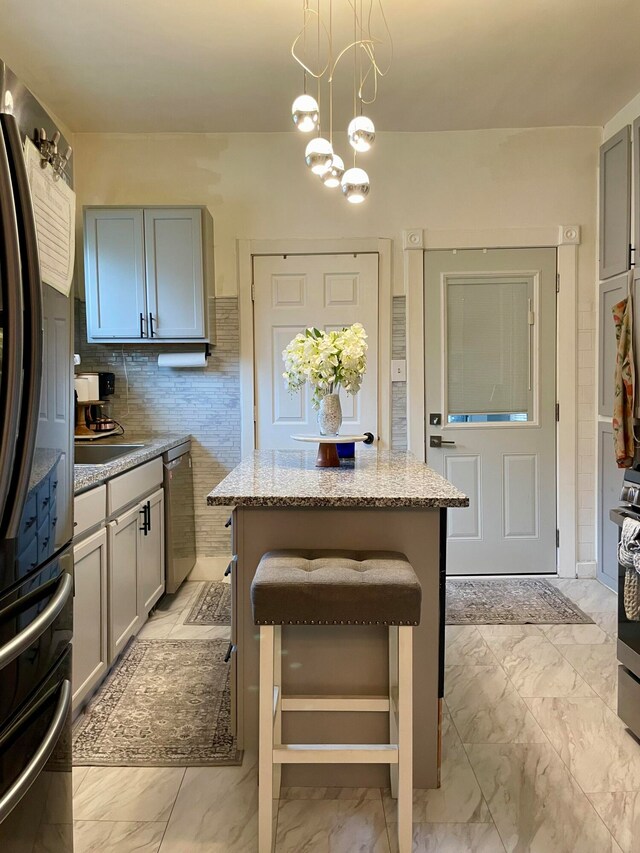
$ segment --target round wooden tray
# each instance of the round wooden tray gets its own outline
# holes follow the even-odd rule
[[[319,434],[315,435],[303,434],[292,435],[291,438],[297,441],[318,444],[318,454],[316,460],[316,467],[339,467],[340,463],[336,445],[360,442],[371,444],[374,440],[374,436],[370,433],[365,434],[328,436]]]

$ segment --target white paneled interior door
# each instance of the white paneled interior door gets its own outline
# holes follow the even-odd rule
[[[284,386],[282,351],[297,333],[311,326],[327,331],[338,329],[360,321],[368,335],[367,371],[360,391],[354,398],[340,391],[343,414],[342,433],[360,433],[368,431],[377,436],[378,394],[378,254],[254,256],[254,344],[255,360],[256,448],[261,449],[302,448],[290,435],[298,433],[317,433],[317,414],[311,405],[311,394],[307,386],[292,395]]]
[[[470,496],[470,507],[449,513],[448,546],[448,574],[474,574],[550,573],[556,571],[556,249],[510,249],[496,250],[426,251],[425,256],[425,368],[428,463]]]

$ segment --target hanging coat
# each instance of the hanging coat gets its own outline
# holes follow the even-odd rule
[[[612,307],[612,312],[616,330],[617,349],[615,377],[613,425],[615,454],[618,467],[623,468],[631,467],[635,451],[634,428],[634,396],[635,376],[633,347],[632,302],[630,295]]]

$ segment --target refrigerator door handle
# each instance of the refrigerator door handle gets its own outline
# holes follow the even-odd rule
[[[22,262],[22,275],[25,318],[23,360],[24,375],[18,446],[20,457],[15,460],[12,484],[11,509],[5,533],[6,538],[13,539],[17,537],[28,490],[37,433],[43,365],[43,307],[36,227],[29,183],[17,121],[12,114],[0,114],[0,121],[5,139],[15,194]]]
[[[6,339],[3,343],[1,380],[0,385],[0,528],[8,501],[19,426],[22,370],[23,340],[22,318],[23,314],[23,297],[21,283],[20,250],[18,223],[14,201],[9,158],[3,134],[0,132],[0,268],[5,277],[2,307],[5,318],[4,328]]]
[[[66,679],[61,683],[60,695],[52,721],[41,743],[21,774],[3,796],[0,800],[0,824],[4,820],[27,792],[50,758],[64,729],[67,717],[70,711],[72,694],[70,681]]]
[[[31,644],[49,628],[62,611],[73,591],[73,580],[71,574],[65,572],[62,576],[56,592],[42,612],[26,627],[0,648],[0,670],[10,663],[21,654],[28,649]]]

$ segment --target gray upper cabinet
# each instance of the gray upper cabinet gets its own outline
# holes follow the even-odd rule
[[[89,209],[85,211],[85,272],[87,311],[87,330],[89,340],[139,338],[146,310],[145,291],[143,211],[134,209],[111,209]]]
[[[208,298],[213,275],[213,223],[206,208],[85,208],[85,275],[87,310],[87,334],[89,342],[119,341],[140,343],[153,342],[209,341]]]
[[[640,116],[633,122],[633,166],[635,190],[634,195],[634,218],[635,222],[634,231],[634,238],[635,256],[640,250]],[[640,265],[634,255],[634,260],[635,264],[634,273],[636,279],[640,278]]]
[[[150,330],[158,338],[202,338],[204,334],[204,305],[201,288],[196,287],[194,283],[203,281],[203,247],[201,210],[173,209],[144,210],[146,275]]]
[[[599,357],[598,376],[598,415],[613,418],[615,374],[617,347],[615,328],[612,311],[612,307],[626,297],[628,288],[627,275],[624,274],[600,283],[599,288],[599,332],[598,353]]]
[[[599,276],[602,281],[630,270],[631,206],[631,151],[630,126],[625,126],[622,130],[604,143],[600,149],[599,259]]]

